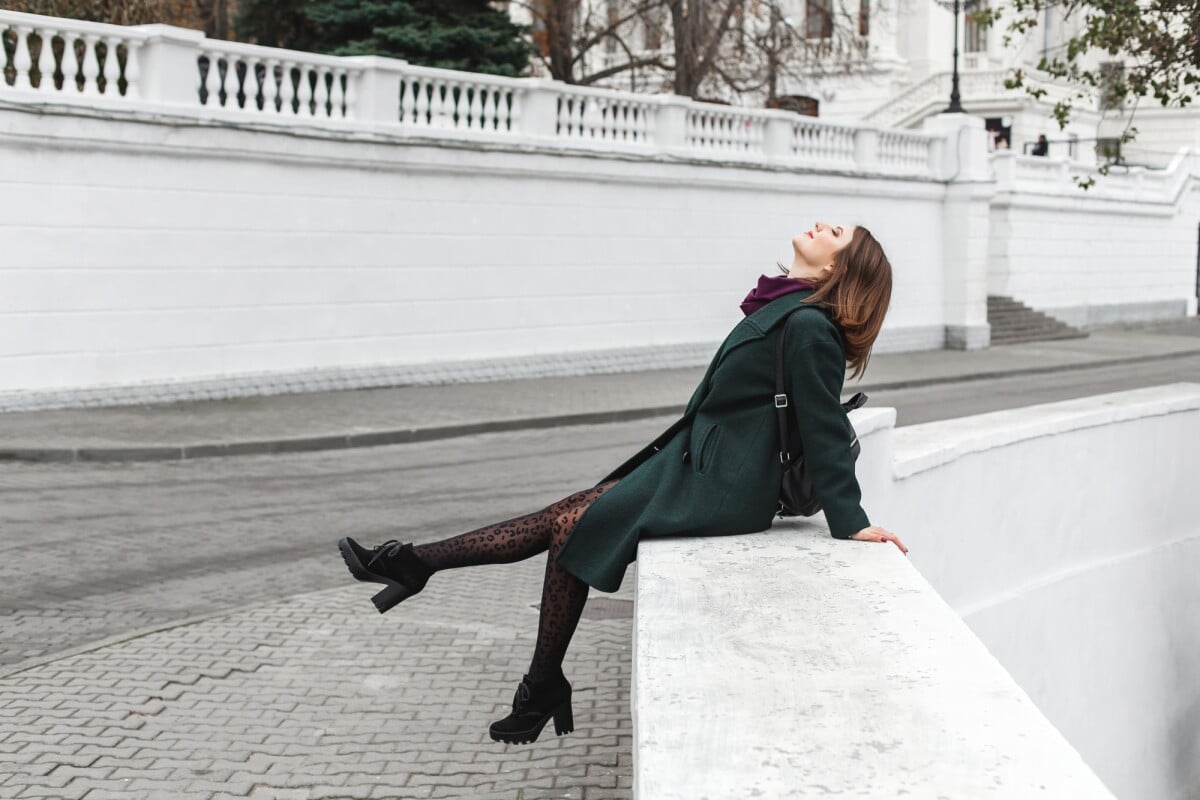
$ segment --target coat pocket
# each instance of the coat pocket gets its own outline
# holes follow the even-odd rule
[[[693,460],[694,469],[699,474],[705,474],[716,460],[716,454],[722,430],[719,425],[713,424],[706,429],[702,435]]]

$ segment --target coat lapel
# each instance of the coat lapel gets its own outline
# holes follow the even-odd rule
[[[728,355],[731,351],[744,344],[761,339],[770,330],[791,312],[801,307],[803,299],[812,294],[816,289],[804,289],[789,293],[773,300],[739,322],[728,336],[710,363],[707,371],[685,410],[684,416],[688,416],[698,407],[708,392],[708,384],[715,369]]]
[[[802,301],[816,291],[815,289],[805,289],[787,294],[775,299],[744,319],[730,335],[720,357],[725,357],[729,352],[742,344],[761,338],[790,313],[804,305]]]

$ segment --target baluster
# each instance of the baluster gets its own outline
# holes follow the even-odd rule
[[[270,114],[277,113],[275,101],[279,93],[276,81],[275,70],[278,60],[273,58],[267,58],[262,61],[263,73],[261,84],[261,91],[263,98],[262,112]]]
[[[327,81],[328,73],[325,69],[319,67],[314,69],[317,79],[317,101],[316,116],[321,117],[325,117],[331,115],[331,109],[328,107],[330,103],[330,87]]]
[[[297,94],[293,81],[292,72],[296,62],[289,60],[280,60],[281,73],[280,82],[280,114],[287,116],[295,116],[294,102]]]
[[[32,30],[39,38],[41,43],[36,60],[32,64],[39,74],[38,91],[49,91],[53,89],[54,58],[51,44],[54,33],[53,29],[36,28]],[[49,64],[49,71],[45,68],[47,63]],[[0,75],[0,85],[4,78]]]
[[[132,39],[125,43],[127,53],[124,74],[126,85],[125,97],[141,98],[141,88],[140,49],[142,45],[141,41]]]
[[[437,85],[422,81],[416,93],[416,124],[425,127],[431,127],[433,123],[433,92],[437,90]]]
[[[15,25],[13,27],[17,35],[16,48],[14,55],[15,80],[13,85],[13,89],[24,90],[29,90],[33,89],[29,74],[31,65],[30,52],[28,46],[28,38],[33,29],[31,26]],[[3,84],[3,77],[0,73],[0,84]]]
[[[331,119],[340,119],[344,118],[343,106],[344,101],[343,88],[340,81],[340,73],[338,69],[333,67],[327,68],[329,93],[328,97],[329,107],[329,115]]]
[[[328,69],[330,94],[329,93],[330,113],[330,118],[337,119],[344,119],[344,114],[343,106],[344,102],[344,90],[341,83],[340,76],[340,70],[336,68],[331,67]]]
[[[345,69],[338,69],[336,74],[341,88],[339,94],[343,108],[341,116],[345,119],[357,119],[356,105],[357,101],[356,89],[358,76],[358,72],[351,72]],[[344,85],[340,82],[344,81]]]
[[[488,87],[482,99],[482,129],[486,131],[499,129],[498,91],[497,87]]]
[[[213,95],[209,88],[211,85],[210,76],[212,72],[216,67],[216,59],[214,53],[201,51],[197,56],[196,87],[197,98],[203,100],[202,105],[213,105]],[[200,69],[200,61],[203,57],[208,59],[208,69],[202,72]]]
[[[445,128],[458,129],[462,127],[464,123],[463,117],[467,103],[466,94],[466,87],[464,83],[456,81],[446,83],[445,92],[444,112],[445,118]]]
[[[573,132],[570,128],[569,110],[571,105],[572,100],[569,96],[559,95],[557,102],[557,114],[556,118],[557,134],[569,138],[573,136]]]
[[[454,114],[457,105],[456,90],[461,91],[460,84],[456,81],[449,80],[441,83],[438,95],[438,118],[437,128],[446,129],[455,127]]]
[[[340,116],[340,101],[339,97],[340,89],[336,84],[336,76],[335,71],[331,66],[323,69],[324,78],[323,83],[326,89],[325,101],[328,107],[327,115],[330,119]]]
[[[69,32],[63,32],[64,47],[62,61],[63,81],[62,90],[66,92],[69,88],[72,93],[77,93],[79,89],[77,77],[80,65],[75,48],[75,36]]]
[[[99,39],[98,35],[91,33],[85,33],[83,37],[85,44],[84,59],[83,63],[84,81],[82,93],[87,96],[98,95],[98,79],[100,72],[96,51],[96,45]]]
[[[107,35],[100,40],[106,45],[105,59],[99,74],[104,78],[104,87],[103,94],[108,97],[119,96],[120,92],[117,83],[120,75],[116,49],[119,41],[114,35]]]
[[[309,66],[302,63],[298,63],[299,74],[298,81],[299,103],[297,114],[303,117],[312,117],[315,113],[313,109],[314,93],[311,70]]]
[[[590,138],[590,131],[588,127],[589,113],[591,109],[592,102],[591,98],[586,97],[578,98],[576,112],[576,124],[581,138]]]
[[[476,83],[469,86],[471,95],[469,104],[467,108],[467,123],[466,128],[474,130],[479,130],[483,128],[483,122],[482,118],[483,104],[481,100],[481,92],[485,91],[485,87],[481,84]]]
[[[422,81],[416,89],[416,117],[415,121],[417,125],[424,127],[430,126],[431,122],[429,113],[430,109],[430,99],[428,95],[432,84]]]
[[[416,104],[417,100],[414,88],[415,81],[411,78],[405,76],[402,80],[400,107],[400,120],[401,124],[412,124],[414,121]]]
[[[437,81],[432,81],[428,84],[429,92],[429,101],[428,118],[429,126],[433,128],[438,128],[442,125],[444,100],[443,91],[445,84]]]
[[[514,133],[520,131],[521,119],[523,111],[522,92],[506,88],[498,92],[493,93],[493,97],[496,103],[496,120],[498,129]]]
[[[209,99],[215,101],[215,106],[222,107],[236,105],[237,82],[236,65],[231,57],[219,58],[215,52],[210,58],[209,70],[211,79],[207,84],[214,87]],[[224,72],[221,71],[221,64],[224,60]]]
[[[586,97],[582,106],[581,123],[584,136],[589,139],[600,139],[603,135],[603,122],[598,98],[592,97]]]

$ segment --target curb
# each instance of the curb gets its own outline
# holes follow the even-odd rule
[[[671,405],[595,412],[497,420],[430,427],[375,431],[367,433],[221,443],[200,443],[191,445],[63,448],[0,448],[0,462],[63,463],[90,462],[135,462],[178,461],[202,458],[311,452],[413,443],[462,437],[487,433],[618,422],[682,414],[684,405]],[[1134,364],[1200,355],[1198,349],[1169,353],[1005,370],[996,370],[854,386],[855,390],[897,390],[937,385]]]

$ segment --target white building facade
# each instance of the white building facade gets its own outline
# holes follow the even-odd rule
[[[757,4],[758,17],[744,19],[745,26],[759,29],[773,20],[808,48],[807,62],[780,71],[775,94],[788,107],[826,120],[919,129],[924,120],[945,110],[950,104],[957,20],[959,95],[964,112],[984,118],[990,141],[998,138],[1018,153],[1029,154],[1041,134],[1048,138],[1049,154],[1092,163],[1104,148],[1125,163],[1165,168],[1181,147],[1200,148],[1200,109],[1164,107],[1152,98],[1126,99],[1124,108],[1108,107],[1097,91],[1058,82],[1036,69],[1040,59],[1062,58],[1066,41],[1083,30],[1080,15],[1065,20],[1059,8],[1045,9],[1038,25],[1004,43],[1010,17],[1002,16],[990,29],[976,25],[966,13],[979,5],[962,3],[956,18],[952,3],[933,0],[782,0]],[[669,64],[673,58],[669,17],[663,12],[635,18],[619,28],[620,39],[630,50],[609,41],[584,53],[578,75],[588,75],[635,57],[658,55]],[[671,74],[660,69],[646,68],[618,73],[595,84],[641,92],[671,92]],[[762,91],[739,93],[713,80],[705,85],[702,96],[745,107],[763,107],[767,95]],[[585,0],[579,5],[581,18],[604,21],[628,15],[633,0]],[[1079,67],[1094,70],[1120,70],[1121,57],[1095,52],[1080,56]],[[1036,100],[1022,88],[1007,89],[1003,82],[1019,67],[1026,85],[1047,91]],[[1052,114],[1056,101],[1072,99],[1072,119],[1061,131]],[[510,2],[510,15],[519,22],[542,27],[526,7]],[[1136,140],[1123,144],[1117,142],[1135,110]],[[806,57],[795,49],[784,56],[800,61]],[[547,74],[535,58],[534,74]]]

